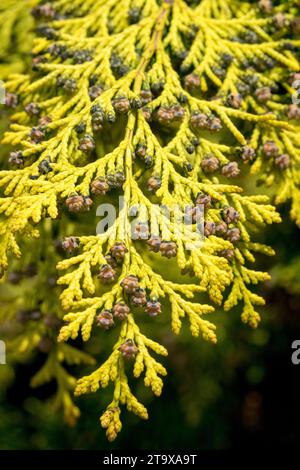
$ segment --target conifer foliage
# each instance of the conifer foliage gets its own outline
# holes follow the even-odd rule
[[[192,335],[216,343],[216,326],[209,318],[216,305],[227,311],[240,304],[242,320],[255,328],[260,321],[258,307],[264,304],[263,298],[252,290],[252,286],[269,278],[268,273],[257,271],[253,265],[257,253],[272,255],[272,249],[258,242],[257,235],[268,224],[280,222],[280,217],[261,187],[261,194],[251,194],[239,185],[241,173],[259,173],[259,182],[277,186],[277,203],[292,200],[291,216],[300,224],[299,161],[299,116],[295,84],[300,79],[298,55],[300,22],[298,8],[294,2],[219,0],[186,1],[180,0],[55,0],[51,2],[36,2],[31,12],[36,22],[36,37],[32,50],[32,68],[27,74],[12,73],[6,81],[6,105],[12,109],[10,129],[4,135],[2,143],[12,148],[0,174],[0,269],[4,276],[11,256],[29,258],[26,247],[41,254],[39,263],[52,261],[52,270],[58,257],[60,300],[64,314],[60,324],[44,317],[29,328],[33,338],[30,344],[41,348],[46,328],[54,343],[59,329],[58,344],[43,347],[51,351],[43,372],[33,380],[36,385],[55,376],[60,388],[60,400],[73,418],[77,416],[70,394],[64,395],[64,387],[71,391],[74,379],[66,377],[61,362],[93,364],[93,358],[64,342],[81,336],[84,341],[118,332],[115,345],[93,372],[79,379],[75,388],[76,395],[94,392],[112,383],[114,388],[112,400],[100,418],[109,440],[114,440],[121,429],[120,414],[123,405],[145,420],[148,416],[146,408],[134,395],[129,377],[144,377],[144,384],[160,396],[166,371],[158,357],[168,355],[165,347],[147,336],[143,330],[143,320],[148,316],[154,324],[158,316],[169,318],[173,333],[179,334],[183,322],[188,322]],[[96,207],[109,199],[116,204],[119,195],[124,195],[125,206],[118,209],[116,220],[104,233],[96,234]],[[166,218],[157,212],[158,203],[168,208],[189,206],[191,222],[183,237],[178,237],[175,217],[167,227]],[[204,238],[199,248],[192,249],[198,203],[204,209]],[[132,212],[127,209],[144,207],[132,236]],[[59,254],[53,247],[54,232],[64,237]],[[1,21],[9,17],[13,0],[5,0]],[[48,293],[37,288],[43,308]],[[52,305],[60,312],[55,300],[51,299]],[[182,272],[175,280],[171,273]]]

